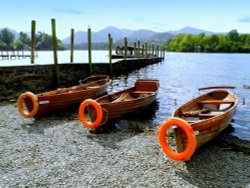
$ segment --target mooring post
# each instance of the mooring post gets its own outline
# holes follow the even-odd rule
[[[144,59],[144,52],[145,48],[144,50],[145,47],[143,43],[142,45],[142,56]]]
[[[154,52],[155,54],[154,50],[155,51],[153,42],[152,45],[152,58],[154,58]]]
[[[109,46],[108,44],[109,54],[109,60],[110,70],[110,74],[112,74],[112,46],[113,40],[110,33],[108,35],[108,40]]]
[[[161,58],[164,58],[164,46],[162,46],[161,49]]]
[[[147,52],[148,48],[147,41],[145,44],[145,55],[147,59],[148,57],[147,56]]]
[[[126,61],[127,57],[127,37],[124,37],[124,61]]]
[[[31,25],[31,64],[34,64],[35,62],[35,39],[36,25],[36,21],[32,20]]]
[[[136,42],[134,42],[134,55],[133,53],[134,57],[137,57],[137,53]]]
[[[165,48],[163,46],[163,57],[165,60]]]
[[[88,54],[89,68],[89,72],[91,76],[92,74],[92,54],[91,50],[92,46],[91,45],[91,28],[88,28]]]
[[[156,57],[159,58],[159,45],[157,45],[156,48]]]
[[[70,59],[70,63],[73,63],[74,61],[74,29],[71,29],[71,48]]]
[[[149,58],[151,58],[152,52],[151,51],[151,47],[152,47],[149,43],[148,48],[149,54],[148,52]]]
[[[138,54],[138,60],[140,57],[140,41],[138,39],[138,52],[137,50]]]
[[[55,82],[56,88],[59,84],[59,70],[58,63],[57,48],[57,44],[56,29],[56,21],[55,19],[51,19],[52,29],[52,42],[53,50],[54,58],[54,62],[55,78]]]

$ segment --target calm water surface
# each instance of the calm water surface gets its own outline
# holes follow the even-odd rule
[[[127,75],[123,75],[113,78],[112,83],[109,89],[109,92],[115,92],[134,85],[135,81],[140,78],[152,78],[159,79],[160,83],[160,88],[156,103],[146,112],[135,118],[122,120],[117,125],[121,127],[128,127],[131,125],[149,126],[147,127],[157,126],[172,115],[173,111],[179,106],[198,95],[197,88],[215,85],[232,85],[237,87],[237,95],[239,99],[239,104],[237,108],[237,112],[234,118],[235,121],[231,124],[234,129],[233,134],[241,139],[250,140],[250,89],[244,89],[242,85],[250,85],[250,54],[210,54],[188,53],[166,53],[165,61],[157,64],[142,68]],[[38,57],[35,61],[36,64],[53,64],[53,52],[38,52]],[[23,65],[30,65],[30,59],[18,59],[9,61],[4,60],[0,60],[0,66]],[[93,51],[92,56],[93,62],[108,62],[108,51]],[[75,62],[88,62],[88,51],[75,51]],[[59,63],[65,63],[69,62],[70,56],[70,51],[59,51],[58,54]],[[243,98],[245,98],[245,105],[242,104]]]
[[[39,51],[37,52],[37,56],[35,59],[35,64],[52,64],[53,62],[53,51]],[[7,60],[0,58],[0,66],[17,66],[28,65],[32,66],[30,63],[30,58],[24,58],[26,59],[20,58],[14,58],[10,60]],[[95,63],[105,63],[109,62],[108,55],[108,51],[104,51],[100,50],[101,51],[93,51],[92,54],[92,62]],[[79,63],[87,63],[88,61],[88,51],[84,50],[84,51],[75,50],[74,53],[74,62]],[[69,63],[70,61],[70,51],[66,50],[68,51],[58,51],[58,63]],[[31,54],[28,51],[24,53],[27,54]],[[11,52],[8,53],[11,54]]]
[[[234,118],[235,121],[231,124],[235,131],[230,133],[244,140],[250,140],[250,89],[244,89],[242,85],[250,85],[250,54],[209,54],[187,53],[166,53],[166,57],[164,62],[146,67],[126,75],[124,75],[114,78],[110,91],[114,92],[133,85],[138,78],[155,78],[160,80],[160,88],[156,104],[151,108],[152,113],[142,114],[143,118],[139,118],[142,123],[149,126],[156,126],[163,122],[167,118],[171,117],[174,110],[179,106],[185,103],[192,98],[197,97],[198,93],[197,88],[216,85],[232,85],[237,87],[236,93],[239,99],[239,103],[237,108],[237,112]],[[243,105],[243,98],[245,98],[245,105]]]

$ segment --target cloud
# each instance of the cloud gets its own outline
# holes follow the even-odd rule
[[[160,22],[154,22],[150,24],[152,25],[154,30],[156,30],[160,32],[165,32],[167,27],[168,27],[168,24]]]
[[[166,26],[167,24],[166,23],[158,22],[156,22],[152,23],[156,26]]]
[[[78,15],[83,14],[83,12],[79,10],[75,9],[72,9],[68,8],[70,9],[54,9],[54,12],[64,13],[69,14]]]
[[[132,17],[133,20],[137,22],[143,22],[144,20],[144,18],[140,17]]]
[[[250,16],[248,17],[246,17],[239,19],[239,22],[248,22],[246,23],[250,22]]]

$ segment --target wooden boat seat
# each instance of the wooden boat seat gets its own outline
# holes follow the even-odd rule
[[[191,124],[199,122],[197,121],[187,121],[187,123]]]
[[[154,95],[155,93],[156,92],[146,91],[133,91],[135,92],[131,92],[131,95],[135,97],[135,98],[148,96],[149,95]]]
[[[156,92],[148,91],[135,91],[130,93],[134,94],[154,94]]]
[[[87,86],[86,89],[96,89],[100,87],[101,86]]]
[[[235,102],[236,101],[226,100],[205,100],[203,101],[198,102],[201,104],[231,104]]]
[[[201,110],[187,111],[185,112],[181,110],[180,113],[180,115],[182,115],[186,117],[196,117],[200,114],[206,114],[210,112],[210,110],[208,109],[201,109]]]
[[[129,98],[130,98],[132,97],[128,94],[130,93],[123,93],[123,94],[111,102],[111,103],[120,102],[125,100]]]
[[[188,114],[183,116],[188,117],[201,117],[208,118],[216,116],[215,114],[205,114],[199,113],[201,114]]]

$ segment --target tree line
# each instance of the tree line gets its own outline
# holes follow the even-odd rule
[[[179,34],[168,40],[164,43],[164,46],[167,51],[184,52],[215,52],[236,53],[249,53],[250,51],[250,34],[239,34],[236,30],[232,30],[226,34],[218,34],[206,35],[205,33],[201,33],[197,35],[194,35],[189,33],[183,34]]]
[[[6,28],[5,28],[0,31],[0,50],[4,50],[2,51],[9,50],[30,50],[31,48],[31,38],[26,33],[22,32],[19,33],[18,38],[15,37],[15,34],[10,31]],[[36,50],[52,50],[52,36],[47,34],[43,32],[38,32],[36,35],[35,43],[36,47]],[[57,40],[58,50],[65,50],[66,48],[60,39]]]

